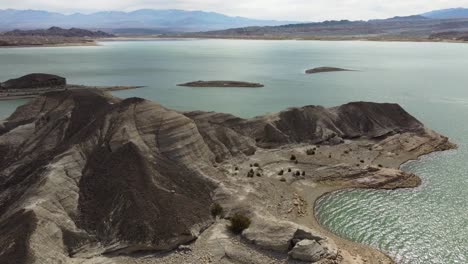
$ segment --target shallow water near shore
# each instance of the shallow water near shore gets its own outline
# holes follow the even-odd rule
[[[137,96],[156,101],[167,107],[179,110],[200,110],[226,112],[245,117],[283,110],[288,107],[313,104],[333,106],[352,101],[397,102],[429,127],[449,137],[460,146],[458,150],[433,154],[403,166],[404,170],[413,172],[423,177],[423,185],[417,189],[389,191],[353,190],[327,195],[317,203],[318,220],[327,228],[343,237],[374,246],[388,253],[400,263],[468,263],[468,95],[466,70],[468,58],[468,44],[430,43],[290,41],[195,40],[167,41],[106,42],[94,47],[77,47],[0,49],[0,81],[34,72],[54,73],[68,78],[69,83],[88,85],[145,85],[143,89],[114,92],[116,96],[127,97]],[[265,88],[200,88],[178,87],[177,84],[197,80],[228,80],[264,83]],[[352,69],[358,71],[304,75],[305,69],[328,66]],[[0,101],[0,119],[4,118],[27,100]]]

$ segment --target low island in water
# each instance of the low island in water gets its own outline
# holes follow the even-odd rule
[[[217,80],[215,81],[197,81],[180,84],[177,85],[179,86],[194,87],[230,87],[259,88],[264,87],[264,85],[259,83],[249,82],[235,81]]]
[[[316,67],[318,68],[309,69],[304,72],[307,74],[314,74],[319,73],[332,72],[349,71],[353,71],[353,70],[341,68],[333,67]]]

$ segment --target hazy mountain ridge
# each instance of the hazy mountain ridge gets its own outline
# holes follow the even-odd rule
[[[468,18],[468,8],[463,8],[459,7],[461,8],[454,8],[446,9],[436,10],[421,14],[421,16],[422,16],[434,19],[445,19],[464,18]]]
[[[137,28],[145,28],[165,30],[175,29],[178,31],[197,31],[223,29],[235,27],[277,25],[294,23],[290,21],[260,20],[241,17],[237,17],[227,16],[219,13],[202,11],[168,10],[161,10],[143,9],[130,12],[110,11],[106,11],[89,14],[78,13],[67,15],[59,13],[37,10],[20,10],[9,9],[5,10],[0,10],[0,29],[6,30],[11,29],[29,29],[48,28],[53,26],[108,29]]]
[[[385,40],[431,40],[430,35],[451,31],[463,32],[468,31],[468,18],[463,19],[433,19],[425,17],[421,15],[414,15],[412,16],[399,16],[386,19],[381,19],[365,21],[361,20],[354,21],[346,20],[338,20],[311,23],[291,24],[276,26],[234,28],[225,30],[220,30],[185,34],[180,36],[216,38],[255,38],[276,39],[289,38],[312,39],[362,39]]]

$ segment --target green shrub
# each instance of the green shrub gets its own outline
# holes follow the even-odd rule
[[[250,226],[251,222],[251,221],[247,216],[240,214],[235,214],[230,220],[230,224],[228,227],[230,231],[236,234],[238,234],[242,233],[242,231],[246,229]]]
[[[211,208],[211,215],[214,217],[218,216],[222,217],[223,215],[223,209],[221,205],[217,203],[214,203]]]

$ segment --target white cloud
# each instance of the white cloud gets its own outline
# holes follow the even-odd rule
[[[143,8],[201,10],[218,12],[230,15],[267,19],[318,21],[330,19],[360,19],[383,18],[399,15],[410,15],[432,10],[446,8],[468,6],[468,0],[341,0],[237,0],[233,1],[213,0],[82,0],[76,1],[54,0],[0,0],[0,8],[31,9],[47,10],[70,13],[75,12],[89,12],[105,10],[118,10],[129,11]]]

